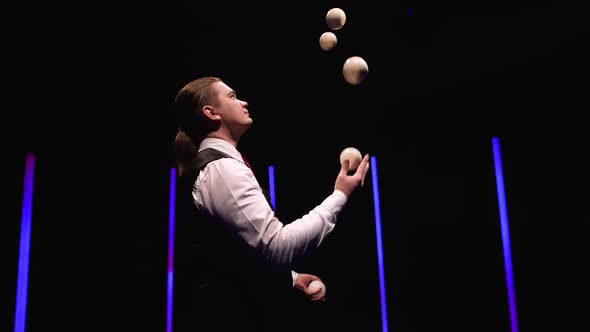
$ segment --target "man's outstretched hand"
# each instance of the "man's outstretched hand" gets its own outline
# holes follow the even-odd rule
[[[341,168],[336,180],[334,189],[342,191],[348,198],[360,184],[360,186],[364,186],[364,181],[369,168],[369,156],[370,155],[366,154],[359,165],[354,173],[348,176],[350,161],[348,160],[343,161]]]

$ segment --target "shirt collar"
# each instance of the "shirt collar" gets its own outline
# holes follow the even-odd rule
[[[206,138],[200,143],[199,150],[200,151],[206,148],[212,148],[220,151],[225,153],[229,155],[233,158],[241,161],[242,159],[240,152],[230,143],[222,139],[218,138]]]

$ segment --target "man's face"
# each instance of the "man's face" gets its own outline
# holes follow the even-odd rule
[[[213,95],[212,105],[214,108],[214,112],[221,117],[221,126],[226,128],[231,132],[235,134],[237,130],[240,135],[248,129],[252,125],[253,121],[247,109],[248,103],[237,98],[236,92],[223,82],[214,82],[211,87],[212,97]]]

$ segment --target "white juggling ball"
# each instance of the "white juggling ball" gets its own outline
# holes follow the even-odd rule
[[[313,280],[308,286],[309,290],[314,293],[319,292],[316,296],[315,294],[314,297],[324,297],[326,292],[326,288],[323,282],[319,280]]]
[[[332,8],[327,12],[326,17],[326,22],[329,28],[333,30],[337,30],[341,29],[344,25],[346,21],[346,15],[344,11],[342,9],[338,8]]]
[[[362,160],[362,156],[359,150],[353,147],[348,147],[344,149],[343,149],[340,155],[340,163],[343,164],[345,160],[349,160],[349,171],[354,171],[359,165]]]
[[[343,66],[343,76],[347,82],[353,85],[357,85],[363,82],[367,76],[369,71],[367,62],[362,58],[358,56],[353,56],[348,58],[345,62]]]
[[[336,46],[337,42],[337,38],[335,34],[331,32],[326,32],[321,35],[319,40],[320,46],[322,49],[328,51],[332,49]]]

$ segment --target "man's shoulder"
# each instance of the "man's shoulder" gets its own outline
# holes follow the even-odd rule
[[[191,164],[192,169],[197,172],[201,170],[208,164],[213,161],[223,158],[229,158],[233,159],[229,154],[213,148],[205,148],[198,152],[196,157]]]

